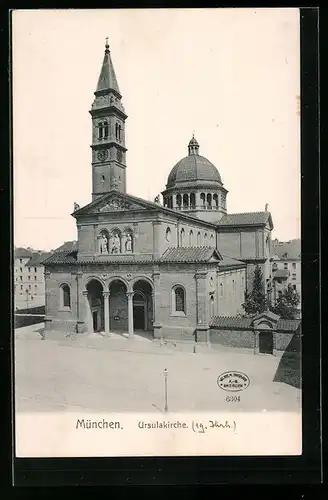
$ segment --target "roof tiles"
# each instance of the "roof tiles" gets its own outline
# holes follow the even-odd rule
[[[174,247],[166,250],[160,259],[161,262],[208,262],[215,255],[219,261],[220,256],[214,248],[210,247]]]
[[[218,223],[219,226],[228,226],[251,225],[265,225],[268,221],[270,216],[270,212],[264,212],[238,213],[232,214],[228,214],[224,215]]]
[[[253,318],[243,317],[231,317],[217,316],[213,317],[210,325],[211,328],[220,329],[243,330],[252,329]],[[276,330],[282,332],[293,332],[297,330],[300,325],[301,321],[299,320],[295,320],[279,319],[276,326]]]

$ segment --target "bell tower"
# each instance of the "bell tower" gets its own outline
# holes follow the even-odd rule
[[[125,133],[125,121],[127,117],[121,101],[122,97],[118,85],[112,61],[108,41],[106,38],[105,52],[101,70],[93,103],[90,112],[92,119],[92,201],[113,189],[115,189],[121,192],[126,192],[126,160]]]

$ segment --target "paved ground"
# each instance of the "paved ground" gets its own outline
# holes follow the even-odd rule
[[[71,411],[75,410],[98,411],[150,411],[161,412],[164,408],[164,383],[163,372],[166,367],[168,371],[168,403],[170,411],[199,411],[230,410],[267,411],[273,410],[284,411],[298,411],[300,407],[300,391],[285,384],[272,382],[280,357],[258,356],[223,349],[212,354],[173,352],[160,353],[160,349],[152,353],[115,350],[115,344],[99,339],[79,343],[62,341],[42,340],[36,331],[41,325],[33,325],[15,331],[15,395],[17,411]],[[225,398],[232,394],[221,390],[217,384],[217,377],[222,373],[229,370],[237,370],[245,373],[252,379],[249,388],[239,394],[241,402],[227,403]]]

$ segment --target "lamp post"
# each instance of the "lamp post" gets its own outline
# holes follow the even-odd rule
[[[166,368],[164,370],[164,378],[165,394],[165,402],[164,411],[167,412],[168,412],[167,395],[167,382],[168,372]]]

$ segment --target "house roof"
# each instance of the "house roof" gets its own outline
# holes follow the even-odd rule
[[[287,279],[289,276],[290,275],[289,270],[282,269],[278,269],[278,270],[274,272],[273,277],[273,279]]]
[[[222,255],[222,259],[219,264],[220,269],[221,268],[229,267],[246,267],[246,263],[229,257],[227,256]]]
[[[52,253],[52,254],[43,261],[43,265],[54,264],[73,264],[77,262],[77,252],[78,251],[75,250],[71,251],[61,251]]]
[[[32,256],[26,264],[26,266],[41,266],[43,265],[43,261],[51,255],[51,252],[34,252]]]
[[[208,262],[213,258],[218,261],[222,258],[218,251],[211,247],[173,247],[175,248],[170,248],[165,251],[160,259],[161,262]]]
[[[210,327],[216,329],[237,329],[235,330],[252,329],[253,318],[241,317],[231,317],[217,316],[213,317],[211,322]],[[293,332],[297,330],[300,326],[301,320],[294,320],[278,319],[276,329],[281,332]]]
[[[78,245],[77,241],[73,240],[73,241],[64,242],[61,246],[55,249],[54,252],[70,252],[78,249]]]
[[[30,249],[28,249],[21,247],[14,249],[14,258],[25,258],[32,257],[33,251]]]
[[[288,242],[274,242],[272,251],[274,260],[280,259],[285,260],[299,260],[301,257],[301,239],[296,239]]]
[[[273,226],[272,219],[270,212],[265,211],[263,212],[237,213],[224,215],[218,223],[219,228],[224,226],[231,227],[247,225],[255,226],[266,225],[268,222],[272,230]]]

